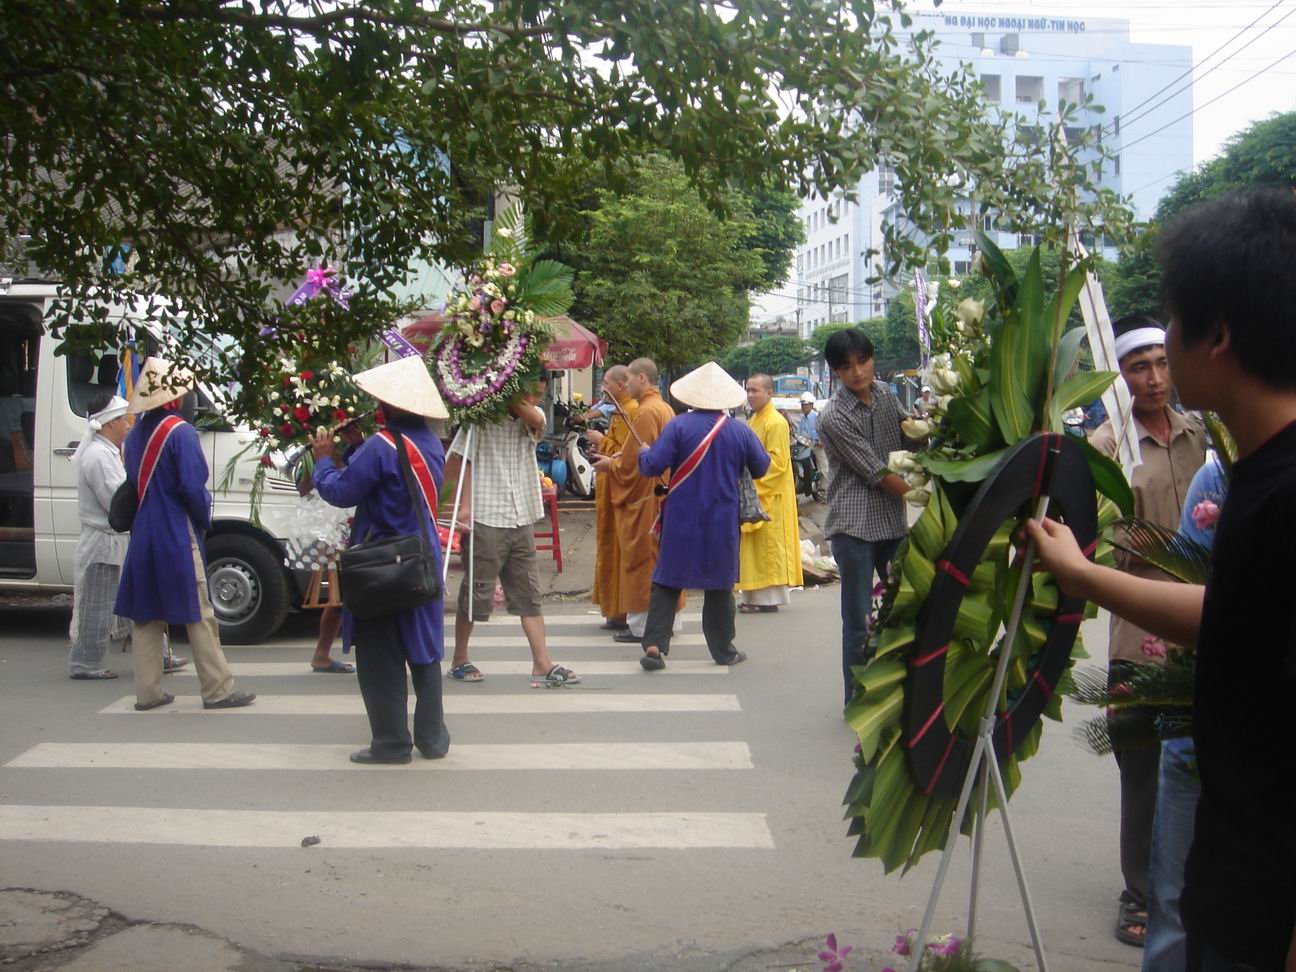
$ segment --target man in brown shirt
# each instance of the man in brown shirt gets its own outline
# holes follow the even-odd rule
[[[1205,459],[1206,437],[1202,424],[1168,407],[1171,390],[1162,325],[1146,315],[1129,315],[1113,324],[1121,375],[1130,390],[1142,461],[1131,476],[1136,516],[1176,532],[1191,481]],[[1121,864],[1125,885],[1120,901],[1116,938],[1142,948],[1147,918],[1148,871],[1159,765],[1159,748],[1151,745],[1126,748],[1115,753],[1121,777]],[[1133,665],[1157,663],[1164,658],[1165,645],[1127,620],[1112,615],[1109,645],[1109,685],[1127,680]],[[1117,431],[1109,417],[1089,439],[1094,448],[1115,459],[1117,453]],[[1166,580],[1162,573],[1129,555],[1118,554],[1118,568],[1135,576]]]
[[[652,576],[658,556],[658,541],[650,534],[662,502],[655,489],[660,480],[646,478],[639,474],[638,458],[642,449],[652,445],[676,413],[662,399],[658,388],[659,372],[652,359],[640,358],[629,363],[626,391],[639,405],[629,435],[618,454],[599,456],[594,465],[598,474],[607,478],[620,548],[620,575],[618,581],[620,605],[624,608],[629,629],[614,636],[616,641],[638,644],[643,636],[652,586]]]

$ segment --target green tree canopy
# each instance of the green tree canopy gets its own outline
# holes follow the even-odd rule
[[[756,225],[744,198],[731,190],[725,200],[728,216],[722,219],[706,207],[678,162],[654,155],[640,165],[632,191],[620,193],[607,189],[599,191],[597,208],[587,211],[588,233],[577,254],[576,302],[571,313],[607,340],[613,360],[651,356],[664,371],[675,371],[714,355],[746,333],[750,293],[767,272],[760,254],[745,245]]]
[[[745,382],[746,378],[752,373],[751,362],[752,345],[742,345],[730,348],[721,355],[717,362],[733,377],[740,382]]]
[[[761,339],[750,347],[749,360],[750,373],[764,373],[772,376],[795,372],[797,368],[809,362],[814,355],[814,349],[804,341],[790,335],[776,335]]]
[[[812,331],[809,338],[809,343],[814,349],[816,355],[822,358],[828,339],[835,333],[858,325],[847,323],[830,323],[816,326]]]
[[[566,210],[585,169],[652,150],[676,158],[709,205],[724,208],[732,185],[783,187],[828,198],[885,161],[895,169],[904,210],[942,249],[963,220],[953,215],[967,185],[976,185],[983,205],[1026,227],[1059,222],[1050,153],[1011,135],[1008,144],[967,69],[945,75],[925,34],[902,40],[892,30],[893,4],[788,4],[783,0],[737,0],[717,6],[686,0],[447,0],[428,7],[410,0],[267,0],[215,3],[10,0],[0,25],[0,253],[30,235],[27,253],[39,269],[63,279],[73,296],[66,314],[83,319],[104,299],[156,292],[184,303],[187,315],[170,314],[181,339],[200,330],[228,334],[250,352],[266,316],[282,309],[272,295],[318,261],[339,267],[356,290],[358,312],[329,320],[340,341],[381,330],[396,311],[392,290],[419,260],[459,266],[476,250],[471,224],[495,187],[514,187],[544,240]],[[907,230],[888,228],[887,257],[896,262],[920,252]],[[103,275],[103,259],[128,243],[137,258],[123,274]],[[1106,196],[1093,199],[1110,229],[1122,219]]]

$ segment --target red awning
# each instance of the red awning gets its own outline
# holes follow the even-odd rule
[[[607,343],[591,331],[569,317],[565,315],[547,319],[553,331],[553,336],[542,358],[544,366],[549,370],[579,370],[603,363],[607,350]],[[444,316],[439,312],[434,312],[413,322],[402,330],[403,335],[421,349],[426,349],[444,321]]]

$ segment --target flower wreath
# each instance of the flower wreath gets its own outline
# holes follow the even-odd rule
[[[482,424],[501,418],[525,387],[541,370],[541,356],[551,336],[544,319],[565,313],[572,301],[571,269],[553,260],[536,260],[527,255],[528,241],[524,222],[516,206],[501,217],[489,253],[468,268],[465,283],[451,292],[446,305],[446,321],[429,351],[430,369],[455,422],[462,424]]]

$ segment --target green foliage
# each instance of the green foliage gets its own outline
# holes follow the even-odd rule
[[[734,347],[723,353],[717,361],[732,377],[741,382],[745,382],[746,378],[752,373],[751,360],[752,346],[748,345]]]
[[[642,162],[628,191],[599,190],[597,206],[585,213],[589,232],[574,261],[579,267],[573,316],[608,340],[611,359],[624,361],[640,356],[652,357],[664,371],[674,371],[711,357],[743,335],[748,325],[749,292],[756,287],[767,269],[759,254],[745,245],[755,225],[744,198],[732,190],[726,197],[729,215],[722,220],[706,207],[680,164],[659,155]]]
[[[822,357],[827,342],[832,335],[852,327],[863,327],[864,324],[836,323],[817,325],[811,332],[808,342],[813,348],[817,357]]]
[[[812,359],[815,351],[808,343],[791,336],[780,335],[763,338],[749,348],[749,373],[764,373],[772,376],[792,372]]]
[[[895,169],[903,208],[939,251],[961,226],[957,202],[968,184],[1012,227],[1061,226],[1056,172],[1083,187],[1085,179],[1053,141],[1041,152],[1038,136],[1020,130],[1007,143],[967,68],[945,75],[930,36],[896,37],[893,4],[788,4],[761,0],[702,6],[690,0],[499,0],[449,0],[430,6],[399,0],[339,5],[328,0],[262,0],[256,3],[52,3],[11,0],[0,23],[0,129],[8,140],[0,161],[0,253],[12,254],[19,235],[32,236],[25,256],[69,286],[68,319],[86,320],[102,299],[154,292],[184,303],[190,314],[157,307],[187,347],[196,331],[225,334],[251,352],[259,327],[307,266],[322,261],[342,269],[364,312],[346,318],[338,340],[366,337],[395,317],[393,294],[422,262],[461,267],[480,250],[473,229],[495,187],[508,186],[536,218],[538,237],[550,243],[570,229],[591,171],[614,174],[619,162],[652,150],[675,159],[712,211],[727,213],[735,185],[754,192],[756,223],[743,237],[758,254],[757,282],[779,276],[779,246],[790,238],[778,190],[831,197],[885,161]],[[1079,205],[1079,222],[1118,234],[1124,218],[1110,193]],[[893,264],[918,258],[922,248],[907,227],[887,226],[886,253]],[[125,275],[103,276],[103,259],[128,243],[137,258]],[[661,309],[674,337],[694,315],[668,298]],[[721,347],[737,310],[717,307]],[[755,187],[777,187],[769,201]]]
[[[773,189],[759,185],[748,197],[754,225],[752,230],[742,242],[759,255],[765,267],[758,282],[758,289],[767,292],[779,288],[786,282],[797,247],[805,241],[805,227],[797,213],[800,202],[795,194],[785,189]]]

